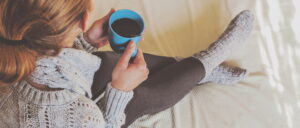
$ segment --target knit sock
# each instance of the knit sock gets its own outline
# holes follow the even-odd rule
[[[237,51],[243,45],[245,41],[244,40],[249,36],[252,29],[253,17],[252,13],[250,11],[246,10],[247,11],[243,11],[236,16],[230,23],[224,32],[214,43],[209,46],[207,50],[196,53],[191,56],[198,59],[202,62],[202,63],[206,71],[204,79],[209,76],[214,69],[224,61],[230,55],[232,51]]]
[[[219,84],[228,85],[236,83],[241,80],[242,80],[246,77],[247,77],[249,73],[248,72],[246,69],[243,69],[239,67],[229,65],[225,63],[223,63],[221,64],[215,68],[213,70],[206,78],[198,82],[198,84],[202,84],[206,83],[211,82]],[[173,58],[177,61],[180,61],[184,59],[184,57],[176,56]]]
[[[202,84],[206,83],[211,82],[219,84],[227,85],[234,84],[248,76],[249,73],[248,72],[246,69],[243,69],[239,67],[233,66],[223,63],[214,69],[213,70],[209,76],[199,82],[198,84]]]

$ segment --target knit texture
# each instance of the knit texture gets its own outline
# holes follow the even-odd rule
[[[34,72],[30,75],[29,79],[35,83],[45,85],[51,88],[63,88],[84,95],[86,95],[91,98],[92,97],[91,88],[93,80],[94,74],[99,68],[102,60],[98,57],[84,51],[71,48],[64,48],[59,54],[58,56],[53,57],[49,56],[38,59],[36,63],[36,68]]]
[[[248,72],[246,69],[243,69],[239,67],[233,66],[223,63],[222,63],[212,71],[210,75],[203,80],[198,83],[199,84],[210,82],[213,82],[218,84],[227,85],[234,84],[248,76],[249,73]]]
[[[10,92],[5,95],[1,95],[1,102],[3,103],[0,108],[0,127],[20,127],[25,128],[30,127],[47,128],[58,128],[62,127],[73,128],[119,128],[123,123],[125,119],[124,110],[128,102],[133,96],[133,91],[125,92],[115,89],[111,86],[110,82],[105,92],[104,104],[106,105],[106,111],[103,119],[102,113],[96,104],[91,100],[82,95],[71,92],[67,90],[53,91],[42,91],[35,88],[29,84],[25,80],[16,84],[12,87]]]
[[[0,124],[1,128],[18,127],[25,128],[29,127],[42,128],[48,128],[67,127],[71,128],[86,127],[103,127],[105,123],[103,119],[101,111],[98,108],[92,101],[85,97],[81,95],[72,93],[67,90],[55,91],[47,92],[49,91],[42,91],[38,90],[30,85],[24,81],[22,81],[10,87],[10,91],[7,93],[2,93],[1,97],[5,97],[1,106],[0,110]]]
[[[107,87],[106,90],[104,100],[107,102],[104,102],[105,111],[104,115],[106,123],[107,121],[106,127],[108,128],[112,128],[121,127],[121,125],[125,123],[125,119],[126,117],[124,113],[126,107],[128,103],[133,97],[133,91],[127,92],[123,92],[119,90],[114,88],[111,86],[111,82],[109,82]],[[115,102],[115,101],[119,101],[120,102]]]
[[[225,31],[218,39],[218,40],[211,44],[207,50],[196,53],[191,56],[194,57],[198,59],[203,63],[206,73],[205,77],[208,77],[209,75],[213,70],[215,68],[225,60],[232,52],[232,51],[236,51],[245,43],[245,39],[249,36],[252,29],[253,20],[254,20],[253,16],[251,12],[246,10],[247,11],[243,11],[239,14],[231,21],[229,25]]]
[[[211,82],[219,84],[227,85],[234,84],[244,79],[248,76],[249,72],[245,69],[236,66],[232,66],[225,63],[221,63],[220,65],[213,69],[213,71],[206,77],[202,80],[201,81],[199,80],[198,84],[202,84],[206,83]],[[173,58],[177,61],[180,61],[184,59],[184,57],[176,56]]]
[[[77,37],[74,42],[74,46],[73,46],[74,48],[82,50],[87,52],[90,53],[97,51],[98,51],[98,48],[93,47],[93,46],[84,39],[83,33],[80,33]]]
[[[102,127],[113,128],[119,128],[125,120],[124,109],[133,96],[133,91],[126,92],[115,89],[108,83],[105,93],[105,97],[101,101],[106,109],[102,112],[96,104],[90,99],[85,96],[86,95],[90,96],[90,86],[93,80],[94,73],[99,67],[101,63],[101,59],[93,55],[79,49],[65,48],[57,57],[47,57],[39,58],[37,62],[37,67],[34,72],[30,77],[31,80],[38,84],[43,84],[53,88],[61,88],[64,90],[52,91],[42,91],[35,88],[25,81],[21,81],[13,86],[10,86],[6,92],[0,93],[0,127],[34,127],[57,128],[63,127],[74,128],[98,128]],[[77,38],[82,43],[87,43],[86,41],[82,41],[83,38]],[[89,47],[78,46],[82,48],[87,48]]]
[[[132,99],[133,95],[133,91],[127,92],[125,92],[115,89],[111,86],[111,82],[109,82],[105,92],[105,94],[104,98],[100,97],[102,102],[98,102],[100,107],[100,108],[104,113],[105,121],[107,122],[105,126],[105,127],[110,128],[116,128],[121,127],[121,125],[125,123],[126,115],[125,117],[124,111],[129,101]],[[90,53],[98,51],[98,48],[96,48],[91,45],[84,38],[83,33],[80,33],[77,37],[74,43],[74,48],[78,49],[83,50]],[[93,101],[96,103],[98,103],[97,102]]]
[[[74,42],[73,47],[77,49],[69,48],[63,48],[59,55],[54,57],[48,56],[38,59],[36,63],[36,68],[29,78],[29,79],[35,83],[39,83],[40,84],[45,85],[51,88],[61,88],[68,89],[71,91],[76,92],[83,95],[87,95],[90,99],[92,97],[91,88],[95,71],[99,68],[101,63],[101,59],[95,55],[89,54],[91,53],[98,50],[98,49],[89,44],[83,37],[83,33],[80,33],[77,37]]]

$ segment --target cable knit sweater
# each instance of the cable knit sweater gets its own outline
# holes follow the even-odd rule
[[[97,50],[84,41],[82,34],[80,34],[76,40],[74,46],[78,49],[66,48],[56,57],[44,57],[37,60],[37,67],[29,78],[36,83],[46,85],[52,88],[63,88],[63,90],[53,91],[43,91],[35,88],[25,81],[21,81],[9,87],[1,89],[0,94],[0,127],[15,128],[19,127],[24,128],[60,128],[64,127],[71,128],[117,128],[124,124],[125,116],[124,111],[127,104],[133,97],[133,91],[129,92],[124,92],[116,89],[111,86],[111,82],[108,83],[103,99],[99,101],[104,105],[99,107],[104,109],[101,111],[94,101],[93,101],[87,97],[91,97],[91,86],[94,74],[101,64],[101,59],[93,55],[88,53]]]

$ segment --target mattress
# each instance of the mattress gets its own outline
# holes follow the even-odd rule
[[[174,106],[161,112],[151,115],[146,115],[140,118],[133,123],[130,128],[300,128],[300,9],[296,7],[300,5],[300,0],[108,0],[96,0],[95,5],[95,13],[92,15],[94,20],[101,17],[108,12],[110,8],[121,9],[131,9],[140,13],[144,18],[146,25],[146,29],[143,41],[139,43],[138,47],[147,53],[166,56],[177,56],[186,57],[191,55],[196,52],[203,50],[222,33],[232,18],[242,10],[251,10],[255,16],[255,22],[254,29],[243,48],[236,49],[233,55],[228,58],[228,61],[247,69],[251,72],[250,76],[236,84],[232,85],[221,85],[210,83],[196,87]],[[106,47],[99,49],[104,51],[112,49],[108,46],[104,46]]]

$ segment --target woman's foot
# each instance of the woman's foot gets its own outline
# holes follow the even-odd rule
[[[208,79],[206,77],[208,77],[216,67],[222,63],[233,51],[237,51],[244,43],[246,38],[249,36],[252,29],[253,20],[254,20],[253,16],[251,12],[246,10],[247,11],[243,11],[239,14],[232,20],[227,28],[221,36],[212,44],[211,44],[207,50],[197,53],[193,54],[192,57],[194,57],[198,59],[202,62],[206,72],[205,75],[204,79]]]
[[[239,67],[229,65],[225,63],[223,63],[221,64],[215,68],[213,70],[207,77],[198,82],[198,84],[202,84],[206,83],[211,82],[219,84],[228,85],[236,83],[241,80],[248,76],[249,72],[245,69],[243,69]],[[180,56],[176,56],[173,58],[177,61],[180,61],[184,59],[185,58]]]
[[[248,76],[249,73],[248,72],[246,69],[241,69],[243,68],[228,65],[224,63],[221,64],[213,70],[209,76],[199,82],[198,84],[202,84],[206,83],[211,82],[219,84],[227,85],[234,84],[238,82]]]

